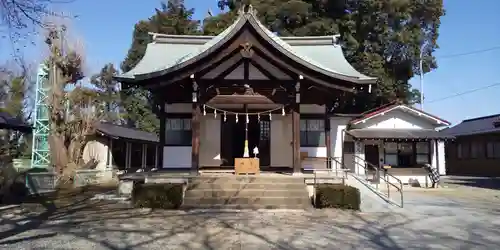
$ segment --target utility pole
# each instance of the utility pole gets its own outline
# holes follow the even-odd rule
[[[424,81],[423,62],[423,51],[424,45],[423,42],[420,48],[419,64],[420,76],[420,106],[421,110],[424,110]]]

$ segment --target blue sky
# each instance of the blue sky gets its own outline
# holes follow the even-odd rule
[[[500,85],[442,100],[447,97],[474,89],[480,88],[500,82],[497,76],[500,66],[500,16],[497,12],[500,8],[500,0],[482,0],[480,5],[477,1],[463,0],[445,0],[446,15],[442,19],[439,41],[440,49],[435,53],[440,68],[424,76],[424,87],[426,99],[424,110],[455,123],[464,119],[486,115],[500,113]],[[64,11],[79,16],[71,23],[78,36],[84,39],[89,70],[96,72],[106,63],[111,62],[117,65],[123,60],[130,45],[134,24],[139,20],[150,17],[154,12],[154,8],[159,7],[160,0],[123,1],[113,0],[77,0],[73,3],[58,7]],[[196,9],[195,19],[203,19],[209,8],[216,14],[218,10],[216,4],[218,0],[186,0],[187,5]],[[28,48],[27,57],[36,60],[40,53],[36,48]],[[450,56],[492,48],[499,47],[499,49],[462,56]],[[410,80],[415,87],[419,88],[419,78]]]

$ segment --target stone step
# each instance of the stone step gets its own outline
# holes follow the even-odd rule
[[[244,198],[246,197],[226,198],[219,197],[205,198],[194,198],[184,197],[183,207],[191,207],[191,208],[210,205],[210,206],[217,205],[228,205],[228,204],[244,206],[273,206],[277,207],[282,206],[295,206],[299,207],[310,206],[311,202],[310,198],[306,196],[307,197],[299,197],[295,198],[287,197],[252,197]]]
[[[285,197],[289,198],[293,197],[300,198],[309,195],[305,187],[299,190],[275,190],[253,189],[212,189],[214,190],[206,189],[198,189],[190,190],[186,192],[185,197],[191,198],[192,197],[204,198],[217,197],[277,197]]]
[[[201,184],[205,183],[210,184],[289,184],[304,185],[306,179],[302,179],[298,181],[282,180],[250,180],[246,181],[244,180],[220,179],[218,180],[209,181],[201,180],[192,180],[187,183],[192,184]]]
[[[187,190],[199,189],[222,190],[231,190],[238,189],[236,190],[246,189],[250,189],[273,190],[302,190],[306,188],[306,185],[303,183],[296,183],[292,184],[288,183],[232,183],[188,183]]]
[[[195,206],[186,204],[184,204],[180,207],[183,209],[218,209],[225,210],[223,209],[232,210],[237,210],[241,209],[245,210],[247,209],[251,210],[268,209],[292,209],[307,210],[312,208],[311,204],[304,205],[300,204],[291,204],[293,205],[287,204],[271,205],[249,204],[196,204]]]
[[[289,176],[283,177],[258,176],[221,176],[217,177],[211,176],[200,176],[189,179],[191,183],[265,183],[286,183],[290,184],[297,183],[304,183],[304,177],[293,177]]]
[[[308,184],[340,184],[344,182],[344,179],[342,178],[315,178],[317,179],[311,178],[307,178],[306,180],[305,178],[305,183]]]

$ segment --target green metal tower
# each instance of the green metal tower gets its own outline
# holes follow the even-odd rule
[[[49,135],[49,118],[47,101],[50,88],[50,84],[48,78],[48,69],[45,64],[41,64],[39,67],[36,80],[36,89],[34,107],[34,125],[32,147],[31,168],[48,168],[50,164],[50,155],[48,139]]]

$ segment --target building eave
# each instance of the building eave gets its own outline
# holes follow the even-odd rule
[[[393,105],[384,106],[378,109],[376,109],[371,112],[367,113],[360,117],[351,121],[350,124],[355,125],[365,122],[370,119],[383,115],[386,113],[396,109],[404,109],[411,112],[415,113],[419,116],[423,116],[427,119],[435,121],[436,123],[442,127],[445,126],[449,126],[452,124],[451,123],[445,120],[440,118],[418,109],[402,104],[391,104]]]
[[[302,37],[278,37],[261,24],[252,12],[246,13],[241,13],[236,21],[229,27],[217,36],[203,36],[169,35],[154,33],[150,33],[153,37],[153,42],[148,45],[145,55],[142,60],[148,60],[148,49],[153,46],[164,43],[173,44],[192,45],[200,47],[199,50],[188,54],[183,57],[178,58],[179,63],[171,63],[174,65],[160,66],[152,67],[153,69],[149,72],[134,72],[134,69],[121,75],[116,76],[115,79],[130,83],[138,82],[157,77],[163,76],[182,69],[196,62],[212,55],[212,53],[222,47],[239,33],[243,26],[248,23],[257,34],[280,53],[287,57],[296,63],[312,71],[323,75],[329,77],[360,85],[377,83],[375,78],[365,76],[351,68],[347,72],[355,72],[356,76],[343,74],[334,70],[325,67],[311,59],[300,56],[293,50],[292,46],[305,45],[323,45],[340,46],[335,44],[336,36]],[[343,58],[339,58],[341,64],[349,63]]]

